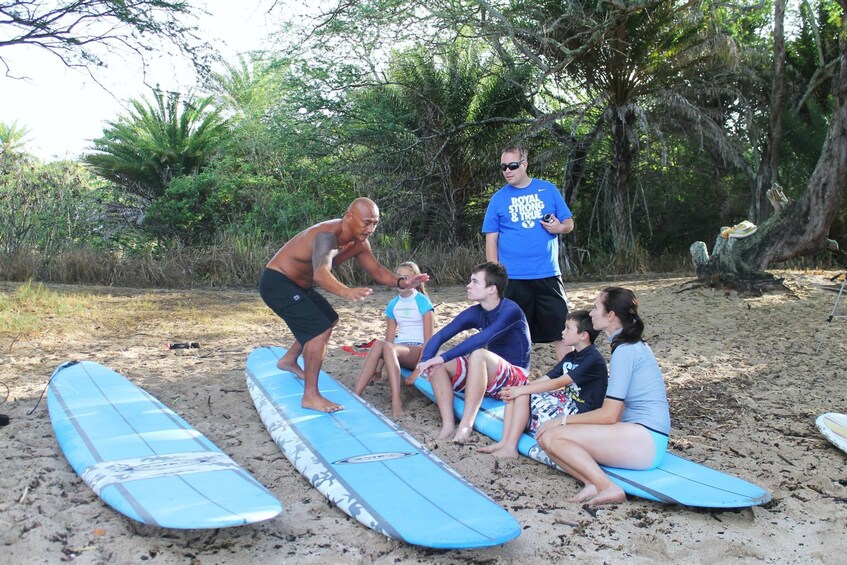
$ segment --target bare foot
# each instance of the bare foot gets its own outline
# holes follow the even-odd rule
[[[403,414],[403,407],[401,403],[400,405],[396,407],[392,404],[392,418],[396,420],[398,418]]]
[[[618,503],[626,501],[626,494],[621,488],[614,484],[601,491],[594,497],[587,501],[590,506],[598,506],[603,504]]]
[[[277,362],[277,366],[281,371],[285,371],[293,373],[296,377],[302,380],[305,380],[305,375],[301,367],[295,363],[291,364],[287,362],[282,358]]]
[[[301,406],[304,408],[310,409],[322,412],[331,413],[337,412],[343,410],[343,406],[332,402],[321,396],[318,396],[308,399],[304,396],[301,401]]]
[[[498,450],[502,447],[502,442],[498,442],[493,444],[488,445],[477,448],[477,451],[481,453],[493,453]]]
[[[460,427],[454,436],[452,441],[455,443],[463,443],[467,441],[470,437],[472,431],[471,427],[466,426],[464,427]]]
[[[572,502],[581,503],[586,501],[599,494],[594,484],[588,483],[575,497],[568,499],[568,502]]]
[[[438,436],[438,439],[447,439],[454,435],[455,426],[451,425],[450,426],[444,425],[442,429]]]
[[[507,458],[516,459],[520,456],[516,449],[502,448],[492,453],[493,456],[499,458]]]

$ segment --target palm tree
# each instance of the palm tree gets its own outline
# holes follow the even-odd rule
[[[240,55],[236,63],[223,62],[223,71],[213,72],[210,77],[210,86],[215,94],[218,106],[231,120],[242,121],[252,119],[258,119],[272,109],[274,105],[280,102],[280,88],[281,76],[287,68],[287,62],[263,59],[255,55]]]
[[[83,156],[83,160],[100,176],[115,183],[128,192],[153,200],[163,195],[171,179],[176,176],[196,174],[208,161],[226,130],[226,124],[219,112],[211,107],[212,97],[198,98],[191,96],[183,101],[178,93],[165,93],[154,89],[153,102],[135,99],[130,101],[132,109],[115,121],[110,122],[100,138],[93,140],[93,152]]]
[[[16,120],[10,124],[0,121],[0,155],[4,155],[14,153],[20,153],[25,142],[25,137],[30,133],[27,128],[18,126]]]
[[[527,66],[508,72],[490,55],[465,45],[456,45],[434,53],[420,47],[396,55],[391,62],[385,84],[364,89],[355,96],[348,117],[352,124],[352,138],[361,149],[350,154],[350,160],[377,190],[380,204],[398,224],[386,229],[391,233],[408,233],[413,242],[431,241],[450,244],[478,233],[486,203],[480,197],[500,176],[495,166],[501,146],[518,133],[517,124],[526,124],[529,120],[524,90],[530,74]]]
[[[300,108],[303,103],[298,80],[291,71],[292,63],[286,59],[262,58],[256,55],[241,55],[236,63],[224,63],[223,71],[212,73],[209,85],[214,94],[217,108],[227,117],[230,132],[224,150],[228,157],[235,157],[240,167],[247,164],[255,170],[273,176],[286,168],[286,164],[304,151],[303,128],[312,125],[300,119]]]
[[[632,251],[636,240],[633,217],[636,200],[635,180],[641,151],[671,133],[693,136],[710,145],[715,154],[741,165],[740,155],[727,143],[720,126],[727,101],[739,99],[733,70],[734,62],[725,39],[713,31],[699,1],[650,0],[639,2],[598,2],[591,0],[531,2],[522,0],[512,3],[502,12],[490,11],[476,23],[501,51],[530,62],[542,72],[541,83],[549,110],[536,112],[540,123],[561,124],[561,117],[572,116],[568,129],[581,132],[607,165],[602,188],[606,194],[607,230],[619,255]]]

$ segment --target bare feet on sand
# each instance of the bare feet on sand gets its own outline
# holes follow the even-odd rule
[[[495,457],[502,458],[518,458],[519,455],[516,449],[510,449],[504,448],[502,442],[498,442],[487,446],[481,447],[477,449],[478,452],[491,454]]]
[[[581,503],[586,501],[592,498],[598,494],[596,487],[592,484],[588,483],[575,497],[568,499],[568,502],[572,502]]]
[[[626,499],[626,494],[621,488],[614,484],[601,491],[587,502],[591,507],[605,504],[618,503],[624,502]]]
[[[446,425],[442,427],[441,431],[438,436],[438,439],[448,439],[454,435],[455,425],[446,426]]]
[[[452,441],[455,443],[463,443],[467,441],[470,437],[473,428],[466,426],[459,428],[456,432],[454,436]]]
[[[305,375],[301,367],[295,363],[291,364],[284,362],[283,363],[284,359],[280,359],[277,363],[277,367],[282,371],[292,372],[296,377],[301,379],[305,379]]]
[[[304,396],[301,401],[301,407],[327,413],[334,413],[343,410],[343,406],[332,402],[321,396],[317,396],[312,398],[308,398]]]
[[[477,451],[481,453],[493,453],[498,450],[502,447],[502,442],[498,442],[493,444],[488,445],[477,448]]]

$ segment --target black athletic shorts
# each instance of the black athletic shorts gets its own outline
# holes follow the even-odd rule
[[[518,304],[524,312],[528,322],[533,343],[549,343],[561,340],[568,313],[566,294],[562,280],[559,276],[554,276],[542,279],[524,280],[509,279],[507,286],[505,296]]]
[[[265,268],[259,282],[259,293],[266,305],[285,321],[297,341],[302,345],[329,329],[338,319],[338,315],[329,303],[314,287],[304,289],[297,285],[283,274],[273,269]]]

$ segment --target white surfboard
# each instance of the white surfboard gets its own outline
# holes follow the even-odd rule
[[[832,443],[844,452],[847,452],[847,415],[839,413],[826,413],[819,416],[816,420],[816,425],[823,435]]]

